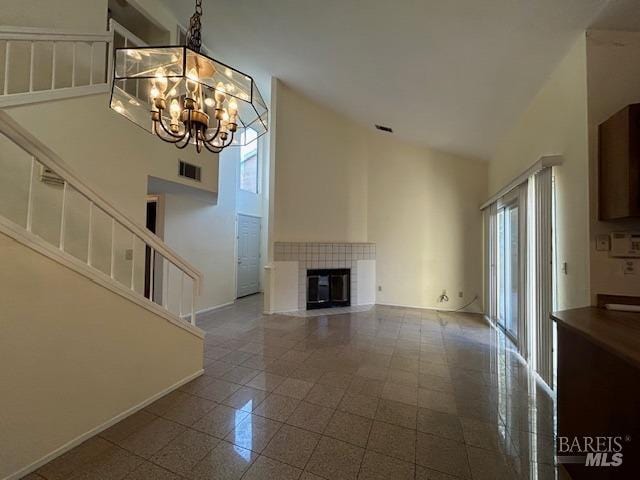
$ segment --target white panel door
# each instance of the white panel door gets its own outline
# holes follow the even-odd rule
[[[237,297],[249,295],[260,291],[259,277],[260,275],[259,267],[260,261],[260,228],[261,218],[243,215],[238,215],[238,244],[237,248],[238,254],[237,285]]]

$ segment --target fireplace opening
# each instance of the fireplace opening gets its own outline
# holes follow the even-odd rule
[[[312,270],[307,270],[307,310],[322,308],[341,307],[350,306],[350,269],[314,269]]]

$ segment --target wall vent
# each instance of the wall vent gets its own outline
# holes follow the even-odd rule
[[[179,161],[179,176],[191,179],[200,182],[201,180],[201,167],[183,161]]]
[[[389,133],[393,133],[393,129],[389,127],[381,125],[375,124],[375,128],[381,131],[383,131]]]

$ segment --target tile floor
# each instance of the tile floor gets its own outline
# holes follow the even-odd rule
[[[495,331],[485,324],[479,316],[377,306],[367,311],[306,318],[280,315],[261,315],[262,296],[252,296],[198,320],[207,333],[205,349],[205,374],[39,469],[27,479],[173,480],[284,479],[366,480],[555,479],[553,428],[554,403]]]

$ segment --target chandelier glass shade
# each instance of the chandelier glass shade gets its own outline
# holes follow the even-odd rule
[[[191,143],[200,153],[204,148],[217,154],[229,145],[241,146],[254,140],[268,130],[268,109],[253,80],[250,76],[200,53],[199,42],[194,46],[145,47],[116,49],[112,93],[110,106],[113,110],[167,142],[183,149]],[[250,135],[245,134],[248,129],[253,130]],[[199,40],[199,15],[197,36]]]

